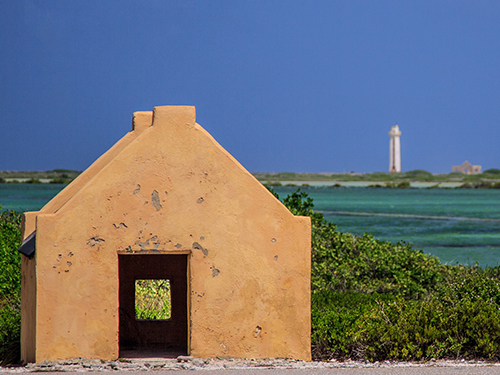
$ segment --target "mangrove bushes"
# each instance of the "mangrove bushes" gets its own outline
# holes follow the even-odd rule
[[[20,286],[21,282],[20,269],[20,255],[17,250],[21,243],[20,224],[20,215],[13,211],[0,212],[0,365],[19,362],[20,351]]]
[[[443,358],[480,358],[494,360],[500,359],[500,267],[483,269],[477,266],[447,265],[440,263],[438,259],[415,249],[405,242],[394,244],[374,239],[372,235],[355,236],[351,234],[338,232],[335,225],[326,221],[322,214],[314,212],[312,199],[299,190],[285,198],[283,202],[293,214],[311,216],[312,228],[312,340],[313,358],[319,360],[336,359],[395,360],[424,360]]]

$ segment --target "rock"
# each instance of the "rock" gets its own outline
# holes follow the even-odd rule
[[[188,356],[180,355],[182,356],[178,356],[177,359],[178,362],[189,362],[193,360],[194,358],[192,356]]]
[[[194,366],[201,367],[205,366],[205,361],[201,360],[203,359],[196,358],[192,360],[192,363]]]

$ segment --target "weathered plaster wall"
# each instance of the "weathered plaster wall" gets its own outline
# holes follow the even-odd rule
[[[132,131],[128,133],[99,158],[87,169],[83,172],[70,184],[39,211],[35,212],[26,212],[23,216],[22,230],[23,236],[23,240],[36,230],[36,224],[37,216],[41,213],[53,213],[58,211],[61,207],[129,144],[145,129],[151,125],[152,121],[152,111],[145,112],[136,112],[133,114]],[[21,333],[21,360],[25,363],[34,361],[36,356],[36,346],[35,342],[36,332],[36,253],[35,258],[31,259],[23,257],[21,265],[22,284],[21,311],[21,318],[22,322]]]
[[[21,318],[22,322],[21,329],[21,360],[26,363],[35,361],[35,352],[36,344],[35,340],[36,330],[36,266],[35,259],[22,256],[21,259]],[[21,227],[23,242],[36,228],[36,213],[28,212],[23,215]]]
[[[153,125],[145,128],[111,157],[71,194],[52,206],[51,213],[39,212],[37,219],[36,285],[37,293],[36,322],[36,360],[78,357],[118,358],[118,283],[117,254],[153,251],[163,253],[190,252],[190,354],[199,357],[228,356],[243,357],[288,357],[310,360],[310,223],[308,218],[295,217],[209,135],[195,120],[194,107],[158,107],[154,110]]]

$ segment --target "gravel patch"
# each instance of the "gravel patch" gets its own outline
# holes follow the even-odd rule
[[[152,358],[146,359],[120,359],[113,361],[106,361],[94,359],[76,358],[67,360],[47,361],[15,367],[0,367],[0,373],[60,372],[133,371],[176,370],[221,370],[225,369],[232,370],[257,369],[330,369],[341,368],[418,367],[494,367],[500,370],[500,363],[496,362],[458,360],[433,360],[425,362],[406,362],[386,361],[380,362],[350,361],[339,361],[333,360],[326,362],[308,362],[289,359],[263,359],[217,358],[194,358],[190,356],[180,356],[175,359]]]

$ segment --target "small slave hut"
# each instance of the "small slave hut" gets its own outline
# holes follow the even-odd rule
[[[194,107],[157,106],[152,112],[134,112],[132,131],[128,133],[39,211],[25,213],[23,222],[22,269],[22,358],[25,363],[78,357],[109,359],[124,357],[188,354],[197,357],[227,356],[253,358],[287,357],[310,361],[310,219],[305,217],[295,217],[196,122]]]

